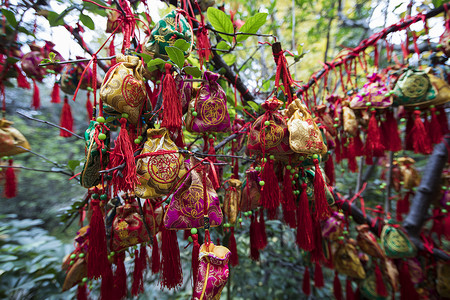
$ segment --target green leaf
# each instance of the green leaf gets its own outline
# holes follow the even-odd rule
[[[187,66],[182,69],[188,74],[191,75],[196,78],[200,78],[202,74],[200,69],[198,67],[192,66]]]
[[[5,17],[10,25],[15,28],[17,25],[18,24],[15,18],[15,16],[14,12],[11,11],[3,8],[2,11],[2,13]]]
[[[236,56],[234,54],[228,53],[230,54],[225,54],[222,58],[224,59],[225,63],[230,66],[234,64],[236,60]]]
[[[266,21],[268,14],[266,13],[257,13],[257,14],[249,18],[248,19],[245,23],[240,29],[240,32],[247,33],[256,34],[260,27],[264,25]],[[236,38],[236,42],[240,42],[243,41],[249,37],[251,35],[237,35]]]
[[[8,57],[6,60],[7,63],[12,64],[13,64],[19,61],[20,59],[13,57]]]
[[[166,51],[171,61],[177,65],[180,69],[183,68],[184,63],[185,59],[183,52],[179,49],[175,47],[165,47]]]
[[[185,52],[190,48],[190,44],[184,40],[183,39],[179,39],[175,41],[174,46],[174,47],[178,48],[183,51]]]
[[[109,123],[115,121],[117,118],[115,116],[112,116],[108,117],[105,121],[105,123]]]
[[[225,52],[231,49],[231,45],[230,45],[225,41],[221,40],[223,41],[221,41],[217,44],[216,49],[220,49],[225,51],[218,51],[221,52]]]
[[[54,27],[55,26],[64,25],[64,20],[62,19],[58,13],[52,11],[48,11],[47,19],[49,22],[50,26]]]
[[[137,55],[143,58],[145,64],[146,64],[154,58],[150,55],[143,53],[139,53],[133,52],[134,55]]]
[[[86,15],[81,13],[79,17],[80,21],[87,27],[92,30],[96,29],[95,28],[95,25],[93,21],[90,17]]]
[[[247,101],[247,104],[256,112],[258,112],[259,108],[259,105],[252,101]]]
[[[209,7],[207,11],[207,13],[208,19],[214,28],[218,31],[231,34],[234,34],[234,29],[233,25],[229,16],[227,15],[222,11],[218,9],[213,7]],[[233,40],[233,36],[226,35],[222,34],[219,35],[224,39],[230,42],[234,41]]]
[[[49,59],[52,61],[54,61],[54,59],[56,55],[54,52],[50,52],[49,55]]]
[[[159,66],[166,63],[167,62],[159,58],[155,58],[157,59],[150,60],[147,64],[147,68],[149,72],[151,72],[157,69],[158,67]]]
[[[69,169],[73,171],[74,171],[76,167],[80,165],[80,161],[78,160],[69,160],[67,164]]]

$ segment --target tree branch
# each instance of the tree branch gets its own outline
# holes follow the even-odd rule
[[[38,169],[21,166],[14,166],[4,165],[0,165],[0,168],[8,168],[21,169],[33,171],[39,172],[52,173],[60,173],[68,176],[71,177],[73,176],[73,173],[69,173],[64,171],[65,170],[58,170],[52,169],[48,170],[42,169]]]
[[[22,116],[31,120],[47,124],[54,127],[58,128],[67,132],[71,134],[79,139],[85,140],[84,139],[84,138],[69,130],[65,128],[55,124],[48,121],[37,119],[27,115],[18,111],[16,111],[18,114]]]

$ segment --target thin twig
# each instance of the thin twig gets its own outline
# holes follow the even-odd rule
[[[87,62],[88,62],[92,59],[78,59],[74,60],[71,60],[54,62],[46,63],[39,64],[40,67],[50,65],[57,65],[74,63]],[[106,57],[102,57],[96,59],[98,60],[111,60],[115,58],[116,58],[115,54],[114,56]]]
[[[43,159],[53,164],[58,167],[62,167],[61,165],[54,161],[53,161],[46,157],[33,151],[28,149],[21,146],[15,146],[22,149],[26,151]]]
[[[37,119],[29,116],[25,114],[18,111],[16,111],[18,114],[31,120],[47,124],[54,127],[58,128],[67,132],[73,135],[79,139],[85,140],[84,139],[84,138],[77,134],[65,128],[55,124],[48,121]]]
[[[54,173],[61,173],[68,176],[72,177],[73,175],[73,174],[66,172],[62,170],[55,170],[49,169],[51,170],[38,169],[21,166],[14,166],[4,165],[0,165],[0,168],[8,168],[21,169],[35,171],[39,172]]]
[[[222,32],[215,29],[211,26],[207,25],[206,27],[210,30],[216,33],[235,37],[239,35],[260,36],[258,37],[270,37],[275,39],[276,42],[277,38],[275,35],[269,34],[248,33],[243,32],[229,33]]]

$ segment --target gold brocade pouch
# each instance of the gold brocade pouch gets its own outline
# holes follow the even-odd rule
[[[123,205],[118,207],[117,210],[116,216],[113,222],[113,231],[111,243],[111,250],[116,251],[120,251],[124,249],[144,242],[148,242],[150,238],[147,231],[146,231],[142,216],[139,212],[138,200],[131,202],[127,202]]]
[[[343,130],[352,136],[357,136],[358,124],[355,113],[351,108],[347,106],[343,106]]]
[[[142,75],[143,69],[142,63],[139,57],[129,56],[125,56],[121,54],[117,54],[116,57],[117,64],[110,68],[106,74],[100,90],[100,96],[103,102],[121,113],[128,113],[128,120],[133,124],[137,124],[144,105],[147,101],[147,95]]]
[[[324,142],[322,134],[317,125],[313,120],[305,105],[298,99],[294,99],[296,100],[287,107],[289,120],[287,123],[289,132],[289,144],[291,149],[296,153],[309,154],[325,154],[327,151],[327,147]]]
[[[240,210],[244,212],[251,211],[259,207],[260,203],[261,192],[259,183],[258,172],[251,166],[246,172],[246,179],[243,185],[243,189],[241,195]]]
[[[106,153],[109,149],[110,138],[110,134],[109,129],[102,133],[106,134],[106,139],[104,141],[105,148],[101,150],[99,148],[99,141],[98,137],[100,133],[101,127],[95,125],[95,121],[91,120],[88,128],[85,132],[84,136],[85,140],[85,157],[86,159],[84,164],[83,169],[80,175],[80,183],[83,187],[88,188],[98,185],[101,181],[101,174],[98,172],[108,165],[109,159],[109,155]]]
[[[417,170],[414,166],[415,162],[415,160],[409,157],[401,157],[397,159],[398,164],[400,167],[400,173],[403,183],[403,188],[410,190],[415,187],[419,186],[421,179],[420,173]]]
[[[164,127],[159,129],[147,129],[147,140],[144,145],[144,147],[136,164],[138,180],[140,184],[136,186],[135,191],[136,196],[147,199],[150,198],[160,197],[169,193],[174,188],[178,181],[185,174],[184,157],[178,152],[178,148],[170,138],[168,130]]]
[[[385,259],[386,258],[384,253],[379,245],[375,236],[372,232],[369,231],[369,225],[365,224],[364,224],[356,227],[356,228],[358,232],[357,240],[357,244],[360,248],[363,251],[373,257]]]
[[[399,289],[399,273],[395,264],[393,260],[389,259],[385,259],[383,263],[382,262],[382,267],[383,273],[394,291],[398,291]]]
[[[381,241],[383,249],[387,257],[392,258],[405,258],[414,257],[416,254],[416,249],[414,245],[407,236],[401,229],[397,228],[388,222],[383,228],[381,235]]]
[[[223,203],[223,211],[227,219],[228,223],[235,224],[239,210],[241,198],[241,190],[242,182],[237,179],[230,179],[228,182],[230,186],[226,189],[224,202]]]
[[[360,260],[359,260],[357,252],[355,246],[350,243],[341,243],[338,247],[333,256],[333,260],[336,271],[354,278],[360,279],[364,279],[366,276],[366,274]]]
[[[438,294],[442,297],[450,298],[450,265],[449,263],[440,261],[439,263],[438,261],[436,286]]]
[[[26,149],[31,150],[28,142],[24,136],[18,130],[10,126],[14,123],[1,118],[0,123],[0,156],[8,156],[15,155],[20,153],[27,152]],[[21,147],[25,148],[25,149],[19,148]]]

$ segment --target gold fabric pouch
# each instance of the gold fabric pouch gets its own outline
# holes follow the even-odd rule
[[[144,145],[141,155],[155,153],[159,152],[164,153],[164,151],[169,152],[164,154],[156,155],[151,155],[138,159],[136,164],[138,177],[140,185],[136,185],[135,192],[136,196],[148,199],[162,196],[168,194],[174,187],[178,181],[185,173],[184,158],[179,152],[171,153],[169,151],[178,151],[176,144],[172,141],[166,128],[158,129],[147,129],[147,140]]]
[[[344,131],[351,135],[352,136],[356,136],[358,128],[358,124],[357,121],[356,116],[353,110],[347,106],[343,106],[343,125]]]
[[[372,232],[369,231],[369,225],[365,224],[356,227],[356,228],[358,232],[357,240],[357,244],[360,248],[363,251],[373,257],[385,259],[386,258],[384,254],[384,253],[379,245],[375,236]]]
[[[125,56],[121,54],[117,54],[116,57],[117,64],[110,68],[106,74],[102,85],[100,89],[100,96],[103,102],[121,113],[128,113],[128,120],[133,124],[137,124],[144,105],[147,99],[147,95],[143,79],[143,68],[142,63],[139,57],[129,56]]]
[[[417,170],[414,166],[415,162],[415,160],[409,157],[402,157],[397,159],[398,164],[400,167],[400,173],[403,183],[403,188],[410,190],[415,187],[419,186],[421,179],[420,173]]]
[[[335,267],[338,272],[349,276],[355,278],[360,279],[364,279],[366,276],[366,274],[360,260],[359,260],[357,252],[355,246],[349,243],[344,243],[339,245],[334,255],[334,263]]]
[[[288,113],[289,121],[287,122],[289,133],[289,141],[290,147],[295,153],[310,154],[325,154],[327,151],[327,147],[324,142],[322,134],[317,125],[313,120],[305,105],[298,99],[297,99],[288,106]]]
[[[21,132],[10,126],[14,123],[1,118],[0,123],[0,156],[9,156],[19,154],[28,151],[24,150],[27,149],[30,150],[30,146],[28,142]],[[25,149],[20,148],[21,147],[25,148]]]
[[[229,224],[235,224],[236,220],[239,210],[241,198],[241,190],[242,182],[237,179],[231,179],[227,182],[229,182],[229,187],[226,191],[225,198],[223,204],[223,211],[227,219]]]

